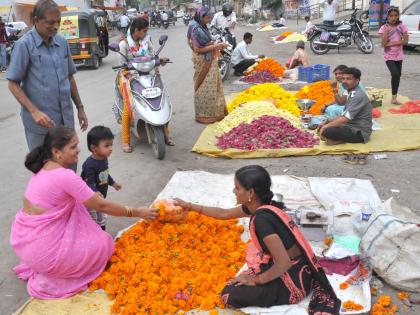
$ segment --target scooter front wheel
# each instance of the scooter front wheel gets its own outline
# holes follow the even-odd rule
[[[165,137],[164,128],[163,126],[149,126],[150,135],[152,148],[154,154],[157,159],[161,160],[165,157],[166,149]]]

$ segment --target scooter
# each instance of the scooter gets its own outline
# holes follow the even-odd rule
[[[192,18],[190,14],[186,13],[188,14],[184,14],[183,19],[184,24],[187,26],[189,25],[191,18]]]
[[[124,99],[129,100],[131,109],[131,131],[138,139],[142,138],[146,133],[148,142],[152,147],[155,157],[160,160],[164,159],[166,147],[164,129],[171,119],[172,113],[172,106],[166,89],[163,81],[160,75],[150,74],[150,72],[161,64],[159,54],[163,48],[168,38],[168,35],[162,35],[159,40],[160,47],[154,57],[138,57],[131,59],[127,59],[124,55],[120,53],[118,44],[112,44],[108,46],[110,50],[118,53],[126,58],[126,63],[120,66],[111,67],[115,70],[118,70],[114,87],[114,94],[115,100],[112,108],[117,121],[120,125],[122,121],[122,115],[124,104]],[[130,70],[130,76],[126,81],[120,78]],[[128,97],[131,92],[132,98]],[[169,61],[164,62],[169,64]]]

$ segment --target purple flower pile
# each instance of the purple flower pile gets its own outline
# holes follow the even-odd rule
[[[280,80],[269,71],[265,70],[262,71],[257,71],[251,74],[240,79],[241,81],[249,83],[263,83],[276,82]]]
[[[318,144],[319,140],[313,133],[303,131],[291,125],[288,120],[279,117],[266,115],[254,120],[250,124],[243,123],[217,138],[217,146],[222,149],[232,148],[249,151],[260,149],[304,148],[310,148]]]

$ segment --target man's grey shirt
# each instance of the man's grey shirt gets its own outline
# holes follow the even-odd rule
[[[63,125],[74,127],[74,117],[71,96],[70,82],[68,77],[76,72],[75,66],[71,57],[71,52],[68,44],[65,38],[59,35],[54,36],[50,41],[49,46],[45,42],[34,27],[15,43],[11,58],[11,62],[6,75],[7,79],[21,84],[22,88],[28,97],[37,108],[46,114],[54,121],[56,125]],[[33,133],[42,134],[46,134],[48,129],[42,127],[35,122],[29,112],[22,105],[21,115],[25,130]]]
[[[362,90],[360,86],[358,86],[354,89],[348,91],[348,97],[344,109],[343,116],[347,117],[350,120],[345,124],[351,128],[354,133],[360,131],[363,137],[365,143],[369,141],[370,136],[372,132],[372,106],[366,93]]]

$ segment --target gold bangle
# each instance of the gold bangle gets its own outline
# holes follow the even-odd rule
[[[129,217],[133,217],[134,208],[126,206],[125,207],[127,214],[126,216]]]

